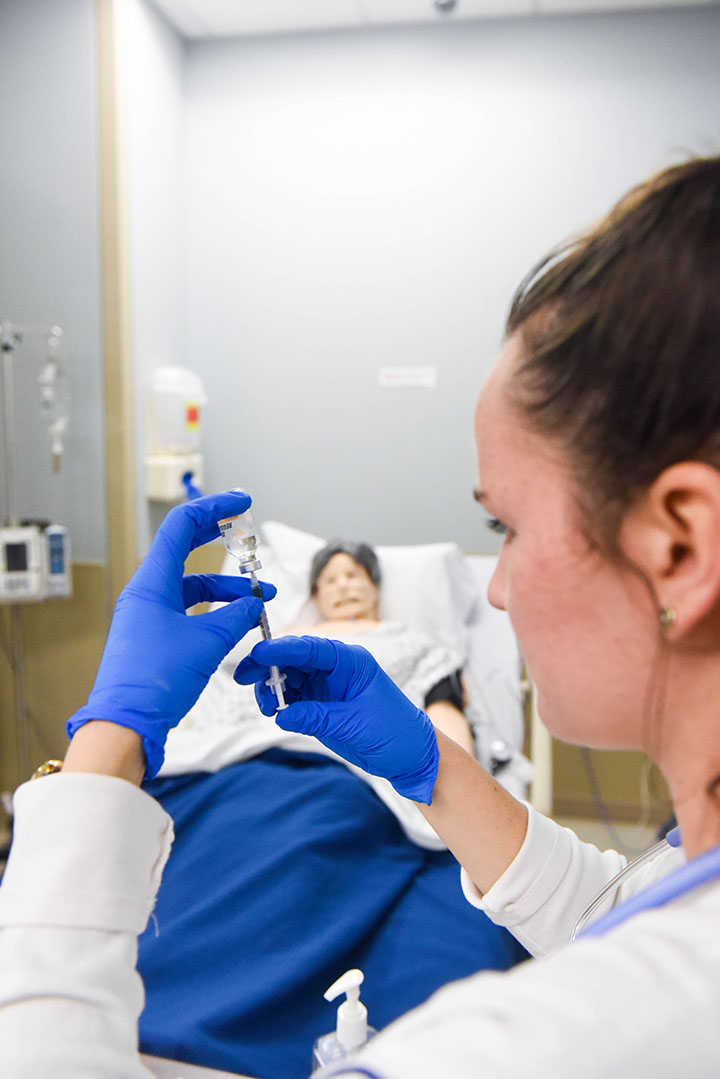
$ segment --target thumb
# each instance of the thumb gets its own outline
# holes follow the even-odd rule
[[[201,618],[205,625],[216,630],[228,639],[228,651],[243,638],[248,631],[257,626],[263,609],[263,602],[257,597],[241,597],[214,611],[190,617]]]
[[[332,724],[330,713],[336,706],[330,703],[319,703],[315,701],[298,701],[283,709],[278,710],[275,719],[276,724],[284,730],[310,735],[320,738],[327,734]]]

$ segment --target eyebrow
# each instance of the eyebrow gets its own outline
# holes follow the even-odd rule
[[[486,497],[486,492],[478,488],[473,488],[473,497],[475,501],[482,504]]]

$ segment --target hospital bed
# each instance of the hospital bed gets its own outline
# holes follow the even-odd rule
[[[139,967],[146,984],[147,1004],[140,1022],[141,1049],[148,1054],[267,1079],[298,1079],[307,1075],[313,1040],[334,1028],[335,1007],[322,1000],[323,991],[346,969],[359,966],[366,974],[363,995],[372,1025],[380,1028],[424,999],[443,983],[484,968],[505,969],[525,957],[517,943],[462,898],[457,863],[430,829],[415,806],[396,795],[385,781],[367,778],[314,743],[302,746],[262,716],[247,729],[207,721],[241,689],[232,680],[232,669],[259,637],[249,636],[222,665],[196,707],[168,740],[166,766],[148,788],[174,816],[177,839],[159,893],[154,920],[139,941]],[[505,615],[488,606],[484,591],[495,560],[482,556],[466,558],[453,543],[376,548],[383,572],[380,617],[419,626],[462,656],[469,698],[467,714],[474,730],[478,756],[515,793],[524,795],[531,773],[522,751],[524,729],[520,657]],[[308,564],[325,540],[278,522],[264,524],[260,576],[278,585],[278,596],[267,607],[275,636],[295,623],[310,624],[316,617],[307,599]],[[235,561],[227,561],[224,572],[237,573]]]

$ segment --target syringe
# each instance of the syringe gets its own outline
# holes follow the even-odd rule
[[[239,560],[239,572],[250,576],[252,594],[262,600],[262,593],[256,572],[263,567],[256,554],[258,538],[257,529],[251,511],[247,509],[245,513],[218,521],[218,526],[227,552]],[[273,689],[278,701],[278,709],[283,709],[287,707],[284,697],[285,674],[281,674],[277,666],[273,665],[270,668],[270,677],[265,683]],[[259,622],[264,640],[271,640],[272,636],[264,603]]]
[[[277,697],[279,710],[287,707],[284,697],[284,689],[285,675],[281,674],[277,666],[270,665],[270,677],[265,683],[272,687]],[[259,622],[264,640],[271,640],[272,636],[264,603]],[[255,571],[249,571],[252,594],[262,600],[262,591]]]

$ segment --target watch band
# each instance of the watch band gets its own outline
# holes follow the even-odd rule
[[[52,774],[59,772],[62,768],[63,762],[62,760],[54,759],[49,759],[37,768],[30,778],[33,780]]]

